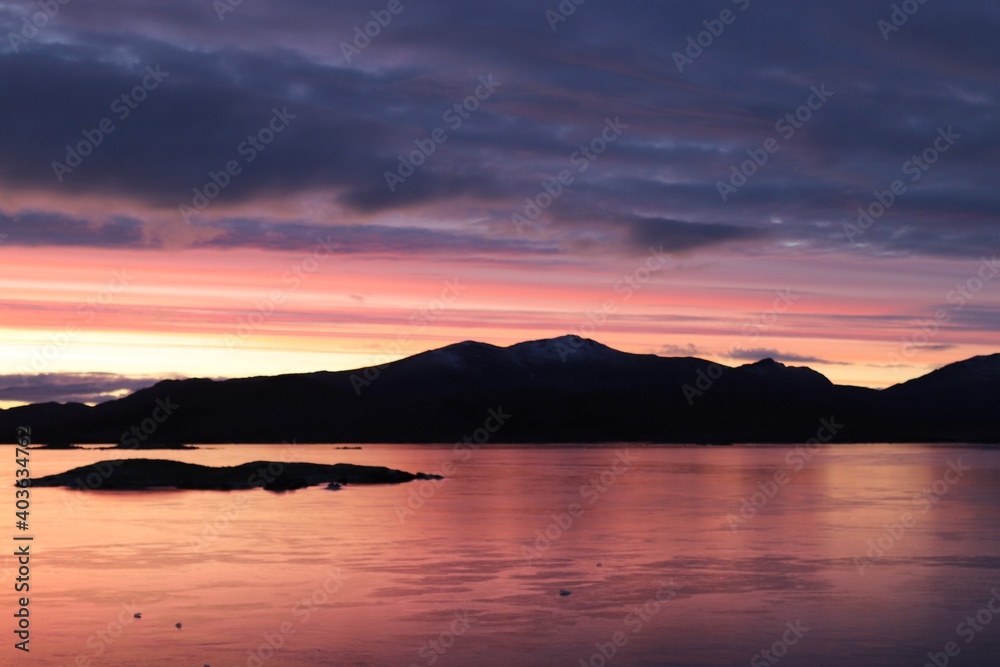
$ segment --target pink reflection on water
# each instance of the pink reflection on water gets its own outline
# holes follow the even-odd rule
[[[213,465],[231,465],[255,460],[349,462],[435,473],[452,460],[455,473],[441,483],[347,488],[336,493],[318,487],[290,493],[169,491],[133,493],[36,489],[33,496],[32,665],[154,665],[361,665],[484,665],[577,665],[620,631],[630,639],[613,661],[615,665],[741,664],[780,637],[786,622],[801,619],[811,630],[781,664],[842,665],[839,656],[854,655],[856,664],[912,664],[953,637],[955,624],[997,585],[1000,455],[986,450],[888,446],[828,446],[797,470],[784,447],[724,448],[628,448],[634,464],[608,475],[621,448],[504,448],[480,450],[467,460],[442,447],[367,446],[362,450],[272,446],[223,446],[148,455]],[[37,476],[130,452],[33,450],[33,473]],[[789,478],[756,514],[734,532],[726,519],[782,469]],[[956,457],[972,469],[924,514],[913,498],[937,482]],[[862,576],[855,562],[907,511],[917,519]],[[667,581],[677,593],[637,626],[633,612],[651,600]],[[997,635],[984,634],[965,654],[998,649]],[[4,458],[2,474],[10,476],[12,462]],[[580,509],[567,526],[568,508]]]

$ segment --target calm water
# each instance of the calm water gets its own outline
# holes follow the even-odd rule
[[[207,665],[538,666],[591,664],[622,665],[923,665],[951,641],[960,652],[949,663],[969,667],[1000,664],[1000,618],[985,610],[1000,587],[1000,451],[959,447],[891,446],[828,446],[806,462],[783,447],[691,448],[497,448],[461,455],[440,446],[367,446],[361,451],[336,450],[333,446],[243,446],[150,454],[217,466],[264,459],[385,465],[412,471],[437,472],[449,461],[455,466],[445,482],[272,494],[263,491],[117,493],[38,489],[33,492],[32,636],[30,657],[12,650],[10,611],[0,663],[46,665]],[[111,451],[32,452],[35,477],[113,456]],[[1,558],[3,609],[13,611],[12,560]],[[3,448],[2,479],[13,479],[13,448]],[[743,498],[764,506],[739,517]],[[881,539],[877,560],[860,561]],[[774,496],[750,498],[760,485]],[[13,515],[13,491],[5,499]]]

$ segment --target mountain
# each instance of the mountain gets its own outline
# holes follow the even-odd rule
[[[925,376],[885,389],[883,394],[888,411],[900,417],[893,426],[899,434],[908,434],[910,439],[921,439],[921,433],[928,432],[943,440],[963,440],[983,442],[995,442],[999,441],[997,423],[1000,410],[1000,354],[980,356],[948,365]]]
[[[329,443],[428,442],[454,443],[466,437],[497,443],[649,442],[719,444],[738,442],[800,443],[835,431],[837,442],[1000,442],[1000,355],[979,357],[945,367],[924,377],[883,390],[836,385],[813,369],[787,366],[770,359],[733,368],[694,358],[672,358],[622,352],[581,337],[566,336],[503,347],[467,341],[367,369],[224,380],[193,379],[164,381],[123,398],[94,406],[47,403],[0,411],[0,441],[13,442],[17,426],[31,425],[35,442],[137,443],[325,442]]]

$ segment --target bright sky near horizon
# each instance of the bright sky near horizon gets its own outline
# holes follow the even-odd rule
[[[27,28],[39,6],[29,2],[0,3],[0,74],[7,90],[0,104],[0,407],[46,400],[100,401],[169,376],[231,377],[357,368],[470,339],[501,345],[575,333],[630,352],[702,357],[732,366],[768,357],[814,368],[838,383],[885,387],[970,356],[1000,352],[1000,150],[999,7],[991,2],[926,3],[903,21],[889,3],[745,1],[582,3],[570,14],[527,0],[469,6],[456,0],[245,3],[218,14],[218,3],[186,0],[155,7],[112,0],[97,5],[65,4],[36,31]]]

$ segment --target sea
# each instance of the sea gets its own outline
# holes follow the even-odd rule
[[[306,666],[437,667],[867,666],[995,667],[1000,664],[1000,450],[962,445],[868,445],[683,447],[627,444],[592,446],[513,446],[361,445],[285,445],[211,445],[188,451],[30,450],[30,472],[37,477],[112,458],[161,458],[216,466],[272,461],[272,474],[291,461],[374,465],[445,476],[398,485],[316,487],[289,492],[32,489],[27,531],[15,528],[15,448],[3,448],[0,477],[11,482],[0,498],[10,520],[0,563],[1,636],[0,665],[93,666],[295,667]],[[19,573],[14,537],[30,537],[29,592],[14,592]],[[29,598],[29,652],[16,649],[20,596]]]

